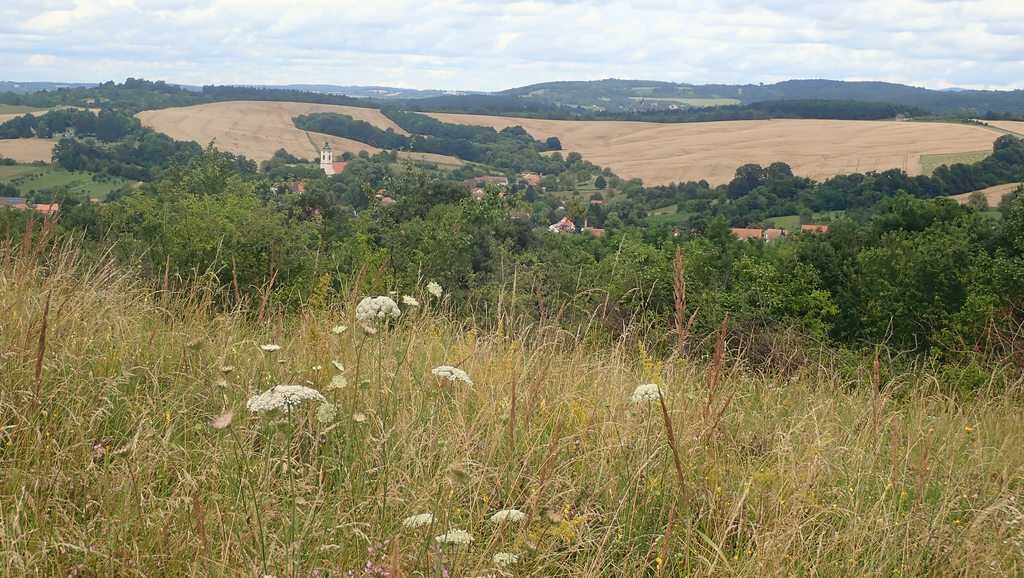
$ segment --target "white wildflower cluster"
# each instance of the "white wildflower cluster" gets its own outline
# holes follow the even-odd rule
[[[517,509],[502,509],[491,516],[490,521],[495,524],[508,523],[518,523],[526,521],[527,517],[527,514]]]
[[[515,564],[519,561],[519,556],[513,553],[505,552],[498,552],[493,556],[492,560],[495,566],[499,568],[506,568]]]
[[[465,371],[456,367],[445,365],[444,365],[433,368],[431,372],[434,376],[440,379],[445,379],[451,382],[461,382],[470,385],[474,385],[471,379]]]
[[[400,317],[401,312],[397,304],[391,297],[385,296],[379,296],[375,297],[367,297],[361,300],[356,308],[356,317],[358,321],[368,326],[378,322],[385,322]]]
[[[401,300],[403,305],[411,307],[419,307],[420,305],[419,301],[413,297],[408,295],[404,295]]]
[[[434,517],[432,513],[422,513],[407,517],[402,521],[402,525],[407,528],[418,528],[431,525],[434,521]]]
[[[316,416],[318,422],[324,425],[327,425],[335,421],[337,414],[337,409],[335,405],[331,403],[324,403],[319,406]]]
[[[443,294],[443,289],[437,282],[431,281],[426,287],[427,292],[431,295],[436,298],[441,298]]]
[[[455,546],[467,545],[473,542],[474,538],[469,533],[461,529],[453,528],[442,534],[435,537],[435,541],[442,544],[457,545]]]
[[[631,401],[636,404],[652,401],[659,401],[662,397],[662,392],[660,387],[658,384],[651,383],[647,384],[643,384],[636,387],[631,396]]]
[[[336,325],[331,329],[331,333],[335,335],[341,335],[347,331],[348,327],[344,325]]]
[[[275,344],[265,344],[260,346],[261,350],[265,352],[275,352],[280,350],[282,346]]]
[[[250,397],[246,404],[249,411],[255,413],[266,412],[281,409],[289,409],[298,405],[305,401],[315,401],[322,402],[326,399],[316,390],[302,385],[277,385],[264,392]]]

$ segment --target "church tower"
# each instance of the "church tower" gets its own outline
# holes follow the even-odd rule
[[[328,175],[334,174],[334,160],[332,148],[328,142],[325,142],[320,153],[320,165],[322,170]]]

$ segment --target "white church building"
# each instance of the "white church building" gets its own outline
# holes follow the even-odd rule
[[[320,168],[328,175],[334,175],[343,172],[347,162],[335,162],[332,148],[328,142],[325,142],[320,152]]]

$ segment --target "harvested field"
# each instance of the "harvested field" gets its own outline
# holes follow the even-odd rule
[[[292,123],[293,116],[318,112],[330,112],[348,115],[358,120],[363,120],[384,129],[390,128],[402,134],[406,133],[375,109],[344,106],[281,102],[245,101],[233,101],[141,112],[137,115],[143,124],[179,140],[192,140],[204,145],[215,139],[218,148],[243,155],[258,161],[269,159],[281,147],[299,158],[318,159],[320,146],[326,141],[330,142],[336,153],[366,151],[373,153],[380,149],[355,141],[301,130]]]
[[[985,121],[987,124],[1019,135],[1024,136],[1024,121]]]
[[[564,121],[457,114],[430,114],[436,118],[448,122],[489,126],[499,129],[520,124],[536,138],[558,137],[566,151],[575,151],[596,164],[609,167],[624,178],[641,177],[647,185],[705,179],[714,184],[729,182],[738,166],[747,163],[769,164],[776,161],[788,162],[797,174],[820,179],[838,174],[902,168],[911,174],[922,174],[921,156],[987,150],[998,134],[990,129],[962,124],[870,121],[794,120],[740,121],[672,124],[605,121]]]
[[[38,161],[51,162],[53,149],[57,141],[53,139],[45,139],[29,138],[27,139],[4,139],[0,140],[0,157],[11,158],[19,162],[28,163]]]
[[[41,109],[32,107],[5,105],[0,105],[0,124],[17,117],[27,114],[31,114],[35,116],[42,116],[51,110],[55,110],[69,108],[77,108],[81,109],[81,107],[60,106],[53,109]],[[95,113],[99,113],[99,109],[91,108],[82,110],[89,110]]]
[[[986,196],[989,207],[997,207],[1004,196],[1018,189],[1019,187],[1024,186],[1024,183],[1010,183],[1008,184],[998,185],[977,191],[982,193]],[[971,196],[974,192],[950,196],[961,204],[966,204]]]

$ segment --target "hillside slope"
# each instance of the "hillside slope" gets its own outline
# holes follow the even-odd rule
[[[115,265],[85,262],[70,248],[4,246],[0,255],[0,320],[2,443],[0,574],[9,575],[346,575],[476,575],[494,571],[496,557],[518,575],[651,575],[732,576],[816,575],[1020,575],[1019,475],[1024,467],[1019,391],[954,403],[930,391],[940,380],[926,370],[887,377],[878,395],[867,365],[850,373],[824,358],[785,378],[766,367],[750,372],[731,352],[709,415],[704,368],[700,360],[647,358],[635,341],[608,348],[586,345],[564,332],[505,320],[501,334],[474,325],[416,287],[400,288],[419,297],[422,309],[405,306],[399,321],[371,336],[354,329],[353,302],[338,301],[294,315],[272,314],[257,324],[254,310],[218,311],[205,287],[172,280],[156,293]],[[299,384],[319,390],[331,404],[305,401],[290,411],[250,412],[247,400],[277,384]],[[630,400],[638,383],[661,383],[675,436],[675,462],[658,402]],[[436,378],[431,369],[448,363],[466,370],[473,383]],[[434,537],[469,540],[468,545],[437,544]]]

